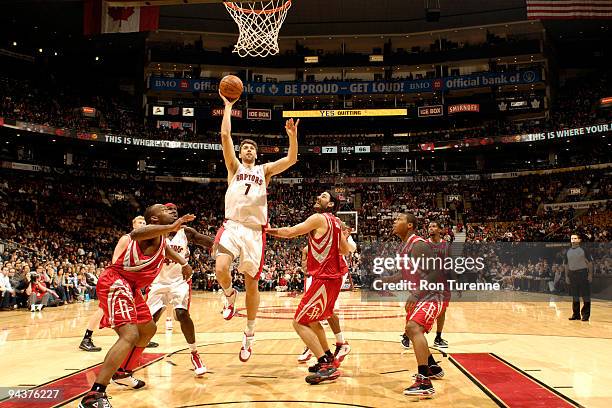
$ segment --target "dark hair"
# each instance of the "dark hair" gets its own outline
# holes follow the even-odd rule
[[[582,234],[576,231],[572,231],[574,232],[571,232],[570,237],[571,240],[571,236],[575,235],[576,236],[577,236],[582,242],[583,238]]]
[[[418,229],[418,223],[417,219],[415,215],[411,213],[403,213],[408,223],[410,223],[413,225],[413,229],[416,230]]]
[[[258,149],[258,147],[256,142],[251,139],[245,139],[241,141],[240,146],[240,150],[241,150],[244,144],[250,144],[254,146],[257,153]]]
[[[151,223],[151,218],[157,214],[157,210],[159,206],[164,206],[161,204],[153,204],[145,209],[144,216],[146,223],[149,224]]]
[[[443,224],[437,220],[431,220],[430,219],[429,224],[433,223],[437,225],[439,229],[440,228],[443,228]]]
[[[338,210],[338,206],[339,200],[336,194],[330,191],[325,191],[329,194],[330,198],[329,203],[333,203],[334,204],[332,208],[326,208],[324,212],[334,213]]]

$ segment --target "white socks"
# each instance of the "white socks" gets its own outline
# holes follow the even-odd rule
[[[335,334],[337,344],[338,343],[344,344],[345,342],[344,337],[342,332],[338,332],[340,333]]]
[[[188,344],[189,348],[190,348],[191,352],[197,351],[197,348],[196,343],[192,343],[194,344]]]
[[[245,331],[245,334],[251,336],[254,334],[255,322],[257,321],[253,320],[247,320],[247,327]]]

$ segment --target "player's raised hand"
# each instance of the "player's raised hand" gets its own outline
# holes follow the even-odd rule
[[[220,90],[218,92],[226,107],[232,107],[233,105],[238,99],[234,100],[235,101],[230,101],[222,94]]]
[[[173,229],[174,231],[178,231],[182,225],[182,224],[190,222],[194,220],[195,220],[196,216],[192,214],[186,214],[177,219],[173,224]]]
[[[300,120],[299,118],[295,123],[293,120],[293,118],[286,120],[286,124],[285,128],[288,135],[288,136],[293,137],[297,137],[298,127]]]

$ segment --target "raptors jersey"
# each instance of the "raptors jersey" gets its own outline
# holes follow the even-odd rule
[[[160,245],[155,254],[148,256],[144,255],[139,248],[138,241],[130,239],[126,249],[111,266],[106,269],[116,272],[136,288],[143,288],[151,284],[159,273],[164,263],[165,256],[166,240],[165,236],[160,238]]]
[[[165,259],[164,265],[154,282],[159,284],[170,285],[175,283],[179,283],[183,281],[182,267],[177,263],[167,258]],[[188,261],[190,253],[188,246],[188,240],[184,228],[181,228],[168,243],[175,251],[181,255]]]
[[[308,247],[307,264],[308,274],[318,279],[332,279],[341,278],[348,269],[343,269],[343,263],[339,248],[340,243],[341,231],[340,219],[329,213],[323,213],[328,227],[324,235],[319,238],[315,238],[313,232],[309,233],[308,237],[309,243]]]
[[[265,181],[264,165],[259,165],[248,168],[240,164],[234,176],[229,184],[225,197],[225,218],[242,224],[251,225],[258,225],[265,226],[267,223],[267,189]]]

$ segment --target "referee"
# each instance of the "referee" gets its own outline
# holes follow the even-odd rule
[[[576,233],[571,235],[571,246],[566,253],[564,259],[565,279],[570,288],[570,293],[573,297],[573,301],[572,305],[573,313],[569,320],[576,320],[589,321],[590,316],[591,302],[590,298],[591,290],[590,286],[593,276],[593,261],[589,252],[580,246],[581,242],[580,236]],[[580,311],[580,297],[582,297],[584,304]]]

